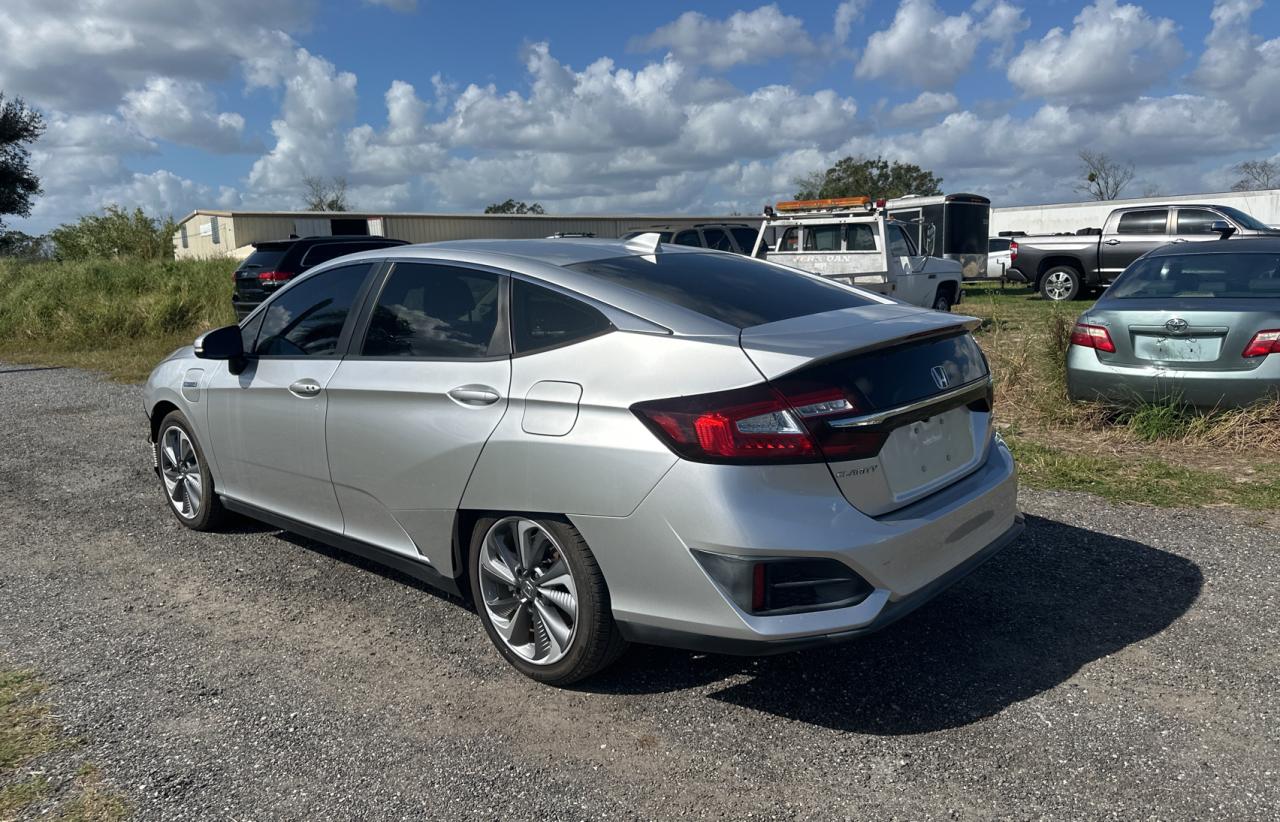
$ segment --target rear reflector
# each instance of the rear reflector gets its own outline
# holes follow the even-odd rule
[[[1114,353],[1116,349],[1107,329],[1103,327],[1081,323],[1076,323],[1070,338],[1070,344],[1093,349],[1108,353]]]
[[[260,283],[281,283],[292,279],[294,275],[292,273],[277,271],[267,271],[258,273],[257,278]]]
[[[752,615],[778,615],[850,607],[866,599],[874,590],[873,586],[843,563],[833,559],[804,557],[790,558],[756,558],[725,555],[696,549],[692,552],[701,566],[739,608]]]
[[[1246,358],[1263,357],[1272,354],[1280,354],[1280,329],[1275,330],[1264,330],[1255,335],[1243,352],[1242,356]]]
[[[887,437],[887,432],[837,430],[826,424],[829,419],[847,416],[860,410],[857,402],[838,388],[799,383],[777,385],[764,384],[720,392],[639,403],[630,409],[677,455],[696,462],[753,464],[817,462],[875,457]]]

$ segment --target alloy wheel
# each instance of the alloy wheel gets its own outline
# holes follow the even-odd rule
[[[1044,288],[1045,293],[1052,301],[1063,301],[1068,297],[1072,289],[1073,283],[1071,275],[1065,272],[1060,271],[1051,273],[1046,278]]]
[[[545,528],[533,520],[521,517],[507,517],[495,523],[484,537],[479,559],[480,585],[484,608],[496,632],[510,650],[526,661],[538,665],[550,665],[562,659],[572,646],[577,631],[578,595],[573,573],[559,544]]]
[[[178,426],[170,426],[161,434],[159,459],[162,479],[170,503],[178,514],[185,519],[193,519],[199,515],[203,501],[203,484],[201,468],[198,455],[187,433]]]

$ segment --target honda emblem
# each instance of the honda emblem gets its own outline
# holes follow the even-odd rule
[[[940,389],[944,389],[948,387],[950,383],[950,378],[943,366],[939,365],[931,368],[931,374],[935,383]]]

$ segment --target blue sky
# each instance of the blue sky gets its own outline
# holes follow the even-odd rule
[[[1238,161],[1274,157],[1280,149],[1280,9],[1257,0],[1182,2],[947,0],[743,3],[543,4],[236,0],[190,6],[143,0],[116,0],[106,12],[90,0],[7,0],[0,10],[0,91],[21,96],[44,111],[50,127],[33,154],[46,190],[30,220],[7,219],[15,227],[38,232],[109,202],[180,215],[195,207],[290,208],[299,206],[303,175],[344,176],[355,207],[369,210],[472,211],[507,197],[538,201],[558,213],[640,213],[744,211],[792,193],[793,178],[849,154],[880,154],[919,163],[943,176],[947,190],[979,191],[1004,204],[1073,200],[1079,150],[1090,149],[1136,165],[1130,195],[1220,190],[1231,186]]]

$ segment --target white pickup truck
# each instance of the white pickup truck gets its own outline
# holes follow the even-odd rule
[[[767,208],[752,255],[921,306],[947,312],[961,300],[962,266],[956,261],[920,255],[902,223],[886,217],[882,209],[865,197],[779,202],[776,208]]]

